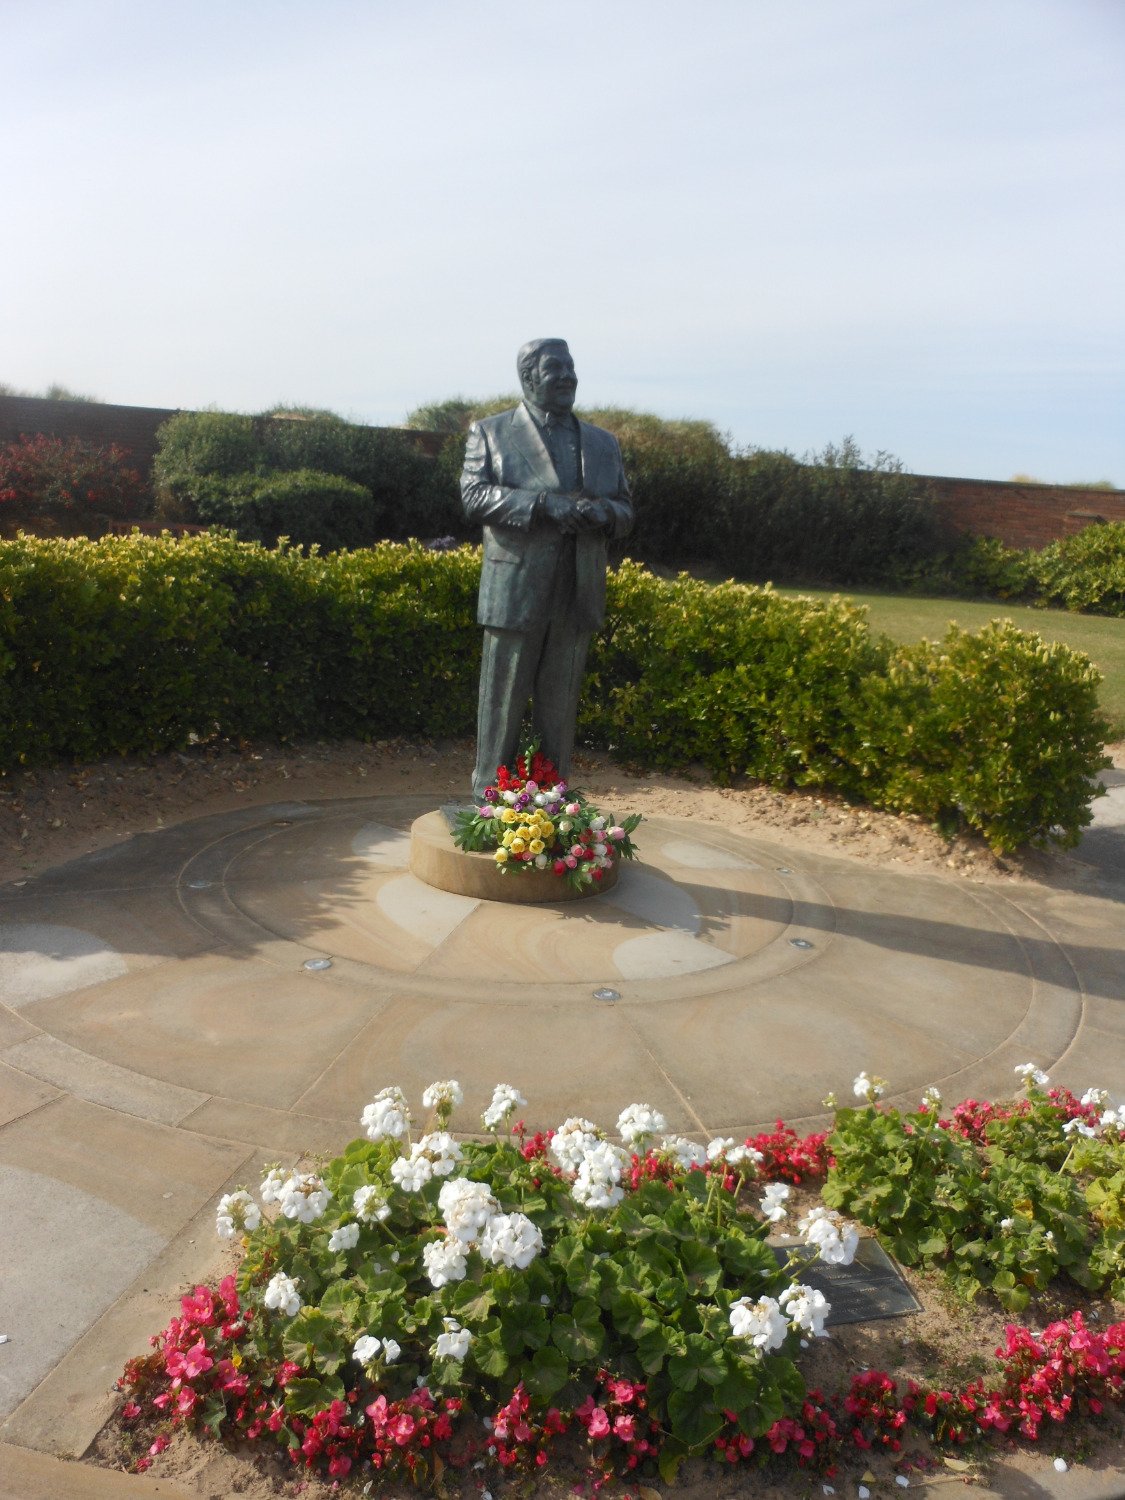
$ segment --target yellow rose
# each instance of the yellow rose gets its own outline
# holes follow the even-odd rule
[[[504,863],[508,861],[509,857],[508,850],[500,846],[495,853],[494,858],[497,863]]]
[[[501,815],[502,821],[506,824],[512,824],[518,821],[519,815],[511,808],[506,808]]]
[[[543,852],[544,846],[542,839],[538,838],[534,838],[529,843],[528,848],[533,855],[537,855]]]
[[[524,852],[527,848],[527,844],[526,840],[517,836],[513,838],[509,846],[512,853],[517,854]]]

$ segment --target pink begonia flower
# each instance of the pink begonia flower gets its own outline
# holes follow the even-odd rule
[[[588,1429],[589,1436],[594,1439],[609,1435],[611,1429],[607,1413],[602,1407],[597,1406],[591,1414]]]
[[[210,1291],[205,1287],[199,1285],[191,1296],[184,1296],[181,1301],[182,1310],[185,1318],[201,1325],[209,1325],[214,1321],[213,1304]]]
[[[406,1413],[400,1413],[386,1424],[387,1431],[398,1446],[407,1446],[414,1432],[416,1424],[414,1418]]]
[[[627,1413],[616,1416],[612,1427],[615,1435],[625,1441],[632,1441],[635,1435],[635,1418],[633,1414]]]

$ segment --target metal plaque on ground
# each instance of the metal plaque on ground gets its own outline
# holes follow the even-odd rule
[[[802,1281],[823,1293],[831,1305],[831,1312],[825,1321],[826,1326],[877,1320],[922,1311],[921,1307],[894,1264],[874,1237],[860,1239],[854,1262],[848,1266],[832,1266],[818,1261],[801,1276]],[[780,1264],[784,1264],[790,1250],[802,1242],[794,1240],[786,1244],[770,1244]]]

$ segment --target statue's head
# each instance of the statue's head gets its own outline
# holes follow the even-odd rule
[[[554,338],[532,340],[521,348],[517,356],[517,368],[524,396],[545,411],[560,415],[570,414],[574,404],[577,382],[574,364],[566,340]]]

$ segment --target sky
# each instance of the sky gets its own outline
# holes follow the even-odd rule
[[[579,372],[579,401],[710,420],[736,444],[809,453],[850,434],[868,455],[884,449],[919,474],[1125,483],[1125,0],[575,0],[566,7],[505,0],[50,0],[0,0],[0,205],[0,382],[34,393],[54,381],[114,403],[255,411],[283,402],[329,408],[358,421],[397,425],[420,403],[515,390],[515,350],[534,336],[567,337]]]

